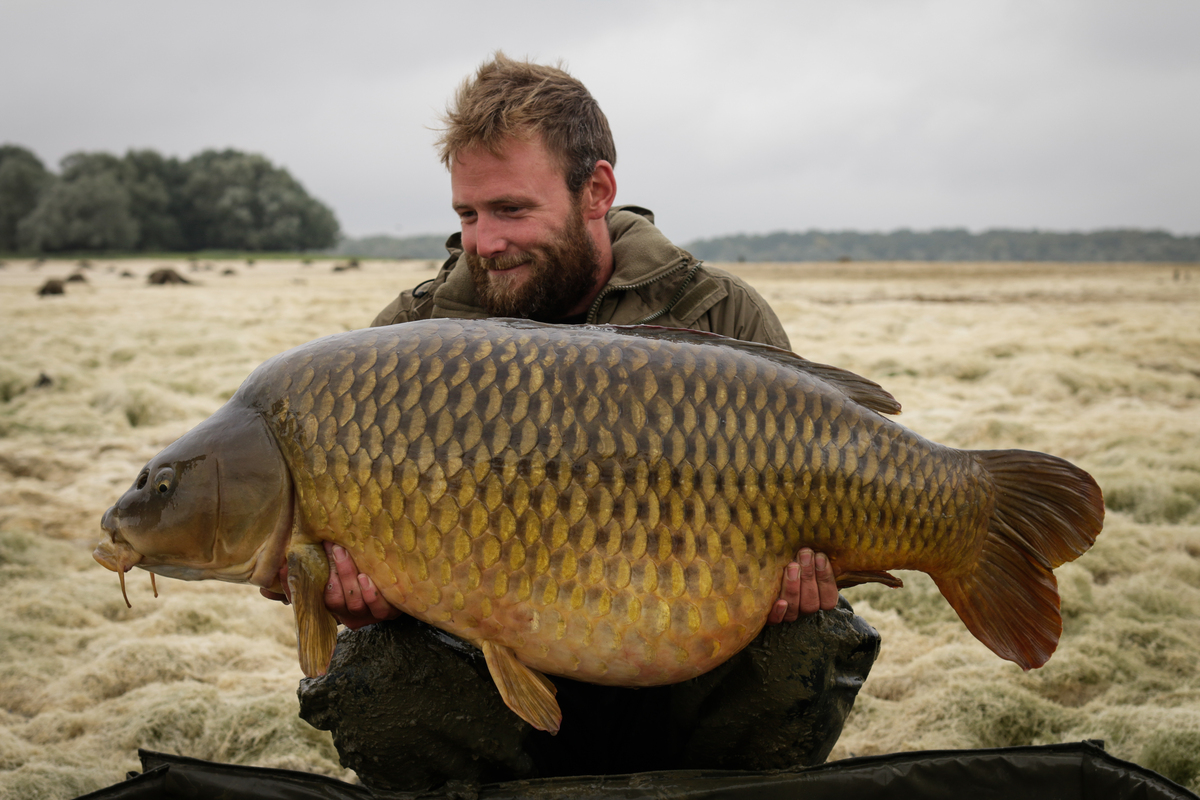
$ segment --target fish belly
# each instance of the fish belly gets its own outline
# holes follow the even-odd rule
[[[252,399],[270,419],[290,464],[304,523],[316,537],[342,543],[393,605],[465,639],[504,645],[534,669],[600,683],[654,686],[703,674],[744,647],[760,630],[779,591],[783,567],[803,544],[829,554],[839,574],[898,568],[950,568],[974,555],[991,506],[986,481],[963,453],[934,445],[852,399],[840,386],[765,351],[687,336],[659,337],[575,327],[434,320],[328,337],[279,357],[260,368]]]

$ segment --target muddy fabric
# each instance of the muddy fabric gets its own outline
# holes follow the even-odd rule
[[[746,800],[843,800],[867,796],[875,800],[1006,800],[1019,797],[1028,800],[1200,800],[1197,795],[1152,771],[1104,753],[1102,742],[1086,742],[979,750],[918,751],[845,760],[817,768],[752,773],[709,770],[658,772],[618,776],[531,780],[476,786],[455,782],[434,793],[420,793],[421,800],[588,800],[631,800],[641,798],[700,800],[739,798]],[[82,797],[77,800],[188,800],[370,800],[417,800],[417,794],[378,792],[325,777],[296,772],[216,763],[139,749],[144,773],[134,773],[124,782]]]
[[[773,310],[753,288],[727,272],[702,264],[686,251],[673,245],[653,224],[653,213],[638,206],[614,207],[607,216],[614,258],[614,274],[585,317],[587,323],[646,324],[695,329],[791,349],[789,340]],[[378,326],[434,317],[483,318],[490,316],[479,304],[463,253],[460,233],[447,240],[448,258],[435,278],[400,294],[371,323]]]
[[[575,775],[598,775],[672,769],[774,769],[819,764],[828,756],[879,649],[879,636],[842,601],[837,609],[804,617],[796,622],[768,627],[750,646],[712,672],[676,685],[641,689],[598,686],[554,677],[564,722],[557,737],[533,729],[504,706],[480,652],[411,617],[341,633],[328,675],[303,681],[300,690],[301,716],[313,726],[332,731],[343,765],[353,769],[366,786],[382,790],[413,791],[438,787],[450,780],[478,783]]]

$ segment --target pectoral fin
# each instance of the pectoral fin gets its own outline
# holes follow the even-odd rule
[[[548,678],[520,662],[510,648],[485,640],[481,646],[490,672],[506,705],[516,714],[535,728],[557,734],[563,716],[555,698],[556,688]]]
[[[324,591],[329,579],[329,565],[322,544],[293,544],[287,550],[288,577],[287,581],[296,621],[300,665],[306,677],[317,677],[326,674],[336,643],[337,622],[324,605]]]
[[[893,588],[902,588],[903,584],[902,580],[885,571],[850,571],[836,574],[836,582],[839,589],[871,582],[877,582]]]

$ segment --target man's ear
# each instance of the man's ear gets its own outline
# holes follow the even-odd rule
[[[614,203],[616,194],[616,184],[614,171],[612,165],[607,160],[598,160],[591,175],[582,189],[581,196],[581,207],[585,220],[603,219]]]

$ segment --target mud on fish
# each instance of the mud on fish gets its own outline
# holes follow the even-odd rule
[[[697,332],[645,327],[557,326],[514,320],[431,320],[331,335],[278,355],[256,369],[224,407],[151,460],[105,517],[95,559],[122,574],[135,565],[167,577],[245,582],[279,591],[278,574],[286,562],[297,623],[301,667],[309,677],[325,673],[337,630],[321,599],[329,573],[322,541],[345,547],[390,603],[479,647],[508,706],[536,727],[555,732],[562,718],[545,672],[602,684],[645,686],[679,682],[712,669],[744,647],[764,625],[786,565],[802,545],[827,554],[841,587],[872,580],[899,587],[891,568],[928,572],[969,630],[996,654],[1027,669],[1044,664],[1056,646],[1062,629],[1054,568],[1086,552],[1103,526],[1102,492],[1088,473],[1055,456],[1019,450],[967,451],[935,444],[887,418],[901,408],[892,396],[866,378],[771,347]]]

